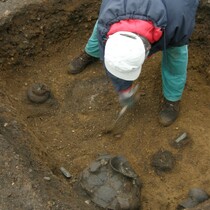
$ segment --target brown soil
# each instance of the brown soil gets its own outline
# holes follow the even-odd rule
[[[73,187],[80,172],[100,153],[105,153],[124,155],[129,161],[140,177],[143,184],[142,193],[142,206],[144,210],[174,210],[179,202],[185,197],[189,189],[193,187],[200,187],[210,194],[210,87],[208,83],[208,74],[210,66],[209,57],[209,29],[204,20],[205,13],[199,13],[197,26],[189,47],[189,56],[188,79],[181,105],[181,111],[178,120],[169,127],[162,127],[158,122],[158,112],[161,99],[161,77],[160,73],[161,53],[158,53],[147,61],[138,82],[142,93],[139,102],[134,109],[127,112],[114,133],[104,133],[115,120],[120,109],[117,96],[113,89],[112,85],[106,76],[103,67],[100,62],[91,65],[81,74],[73,76],[67,74],[68,62],[81,52],[90,34],[94,22],[88,22],[84,25],[79,25],[80,29],[69,38],[63,40],[47,49],[48,56],[43,57],[38,55],[24,67],[19,66],[14,69],[1,72],[0,83],[0,97],[1,105],[0,130],[2,162],[0,168],[0,177],[1,195],[0,210],[19,209],[98,209],[92,204],[87,204],[76,193]],[[168,150],[173,154],[176,160],[174,168],[169,172],[157,174],[151,164],[151,158],[158,150]],[[45,83],[51,90],[53,95],[52,99],[43,104],[34,104],[27,99],[26,92],[33,83]],[[182,132],[187,132],[192,142],[178,149],[171,146],[170,142]],[[59,170],[62,165],[72,174],[72,179],[66,179]],[[45,177],[50,177],[49,182]],[[84,30],[89,32],[84,34]]]

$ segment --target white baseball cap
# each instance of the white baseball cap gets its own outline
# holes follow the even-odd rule
[[[144,44],[142,40],[139,36],[134,33],[130,32],[120,31],[109,36],[107,41],[105,47],[104,61],[106,69],[112,74],[117,77],[121,79],[129,81],[133,81],[137,79],[139,76],[141,71],[142,65],[143,64],[146,57],[145,52],[145,48]]]

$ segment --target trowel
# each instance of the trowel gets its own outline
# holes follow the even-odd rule
[[[118,115],[113,124],[112,131],[114,129],[117,123],[126,112],[128,108],[128,106],[124,106],[120,111]]]
[[[114,121],[110,129],[107,130],[107,133],[111,133],[113,131],[120,120],[131,107],[130,107],[126,105],[127,106],[123,106],[118,115],[117,116],[117,117]],[[138,92],[137,91],[139,87],[139,85],[137,85],[134,87],[135,101],[136,101],[138,100],[140,95],[136,93]]]

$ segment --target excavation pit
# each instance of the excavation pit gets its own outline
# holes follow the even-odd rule
[[[157,53],[146,62],[141,75],[137,82],[145,93],[135,108],[127,116],[128,124],[119,138],[103,133],[104,129],[108,128],[115,118],[120,110],[117,96],[100,62],[92,63],[83,73],[76,75],[71,75],[67,73],[69,61],[82,51],[96,21],[100,2],[88,0],[82,1],[31,1],[25,2],[20,0],[15,7],[15,0],[0,1],[0,7],[2,11],[0,18],[0,102],[0,152],[1,156],[0,175],[0,187],[1,200],[0,209],[8,210],[25,209],[91,209],[100,209],[92,203],[86,202],[74,189],[78,176],[95,158],[98,154],[105,153],[125,156],[130,162],[143,183],[141,200],[142,209],[173,210],[184,197],[190,188],[199,187],[210,193],[209,173],[210,147],[210,97],[209,74],[210,69],[209,52],[210,41],[209,32],[209,8],[208,3],[202,3],[198,12],[196,28],[189,45],[189,55],[188,78],[181,106],[180,118],[170,127],[162,128],[158,122],[158,110],[161,99],[161,77],[160,73],[161,59],[161,53]],[[172,151],[176,159],[176,165],[171,172],[157,176],[151,165],[151,156],[161,149]],[[53,95],[53,100],[35,104],[31,103],[26,96],[28,88],[37,83],[46,84]],[[189,133],[193,143],[180,150],[174,149],[168,142],[184,130]],[[66,178],[59,169],[63,167],[71,174],[71,178]]]

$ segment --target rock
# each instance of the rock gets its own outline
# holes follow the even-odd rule
[[[152,159],[152,163],[151,163],[154,168],[155,168],[156,172],[167,171],[171,171],[173,168],[175,163],[175,159],[170,151],[164,150],[166,151],[159,151],[153,155]]]
[[[84,192],[87,196],[86,200],[89,199],[96,204],[101,207],[105,209],[116,210],[138,210],[140,207],[140,193],[141,185],[138,176],[132,168],[126,158],[121,156],[102,155],[81,173],[78,183],[79,188]]]
[[[200,203],[208,199],[209,197],[209,195],[203,190],[199,188],[193,188],[191,189],[190,189],[188,194],[190,198],[194,199],[195,200],[199,203]]]
[[[190,189],[188,193],[188,197],[180,202],[178,206],[177,205],[177,210],[188,209],[188,208],[191,209],[195,207],[199,204],[209,199],[209,195],[203,190],[199,188],[193,188],[191,189]]]
[[[50,90],[45,84],[37,83],[38,84],[34,84],[30,87],[29,88],[27,92],[27,96],[30,101],[34,103],[43,103],[49,99],[51,95],[51,91]]]
[[[185,132],[184,132],[180,134],[176,137],[176,138],[170,141],[170,145],[175,148],[180,149],[178,148],[182,148],[184,147],[191,142],[191,138],[188,136],[190,135]]]
[[[196,207],[190,209],[193,210],[209,210],[210,208],[210,199],[209,199],[204,202],[202,202],[202,203],[197,205]]]
[[[44,180],[49,181],[52,179],[49,177],[44,177]]]
[[[73,176],[63,167],[60,167],[60,170],[65,177],[69,179],[70,178]]]

